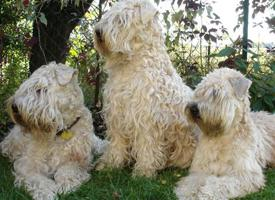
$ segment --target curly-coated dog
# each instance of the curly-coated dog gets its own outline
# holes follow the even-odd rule
[[[182,179],[178,184],[176,189],[176,193],[179,199],[192,200],[222,200],[245,196],[250,193],[257,191],[265,185],[263,170],[267,165],[275,166],[275,116],[265,112],[251,112],[250,108],[249,95],[248,90],[251,84],[250,80],[246,78],[236,70],[225,68],[215,70],[215,71],[207,75],[197,87],[195,91],[193,100],[186,108],[188,118],[199,126],[202,131],[190,170],[190,175]]]
[[[15,126],[4,140],[0,143],[0,147],[3,154],[9,157],[14,163],[15,184],[18,186],[24,186],[31,194],[35,200],[51,200],[55,199],[57,193],[65,193],[76,189],[79,185],[88,180],[90,176],[88,172],[94,152],[102,153],[107,142],[101,140],[94,135],[92,121],[92,117],[88,109],[84,106],[83,95],[77,81],[77,70],[64,65],[53,62],[36,70],[20,87],[8,101],[8,110],[15,124]]]
[[[146,0],[126,0],[117,2],[108,12],[106,12],[96,26],[94,33],[95,47],[106,59],[106,63],[104,67],[108,74],[108,79],[104,89],[104,111],[107,127],[107,135],[110,141],[110,144],[97,165],[97,169],[101,169],[106,167],[119,168],[124,166],[130,163],[135,162],[133,174],[149,177],[155,175],[157,170],[160,170],[168,166],[188,167],[190,165],[196,145],[196,128],[188,123],[182,110],[191,99],[193,92],[188,86],[186,86],[172,65],[169,57],[166,51],[162,29],[158,17],[158,11],[154,4]]]

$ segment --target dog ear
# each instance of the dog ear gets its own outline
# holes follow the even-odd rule
[[[141,20],[143,24],[147,24],[150,21],[159,13],[156,7],[152,5],[153,4],[147,2],[143,2],[140,7],[140,12]]]
[[[78,70],[76,69],[74,69],[70,67],[66,67],[65,65],[60,65],[60,63],[56,69],[56,77],[59,84],[64,86],[65,85],[69,83],[73,78],[75,76],[78,74]]]
[[[233,78],[229,80],[230,83],[232,87],[237,98],[242,99],[246,96],[250,87],[252,83],[253,82],[248,79],[244,77],[239,77],[237,78]]]

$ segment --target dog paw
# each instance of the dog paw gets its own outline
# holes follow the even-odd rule
[[[190,188],[190,186],[186,185],[179,185],[181,186],[177,186],[174,191],[179,200],[195,200],[199,199],[197,197],[197,188]]]
[[[205,187],[206,178],[202,174],[198,174],[194,173],[186,177],[184,177],[177,183],[177,187],[175,188],[175,192],[177,196],[180,200],[196,200],[200,199],[198,196],[198,194],[200,190],[204,185]]]
[[[58,192],[59,194],[63,194],[71,192],[75,190],[82,184],[86,182],[90,179],[90,174],[89,174],[86,172],[81,172],[83,173],[70,174],[63,176],[56,176],[55,179],[57,183]]]
[[[29,193],[30,191],[30,193],[34,200],[55,200],[56,198],[57,190],[57,186],[55,182],[51,179],[49,179],[49,178],[39,174],[33,174],[26,178],[27,177],[24,177],[16,176],[16,186],[24,186]]]
[[[93,168],[97,171],[100,171],[106,169],[107,168],[107,164],[105,162],[99,161],[95,163],[95,167]]]
[[[197,194],[197,199],[195,200],[220,200],[211,195],[206,193],[200,192]],[[219,199],[222,200],[226,200],[224,199]]]
[[[157,173],[156,174],[156,170],[151,170],[153,169],[147,170],[143,169],[145,170],[135,169],[134,169],[132,173],[132,177],[137,177],[141,176],[150,178],[155,177]]]
[[[201,187],[198,192],[197,197],[198,200],[227,200],[229,199],[221,196],[220,196],[218,191],[213,191],[213,188],[212,188],[207,185],[202,187]]]
[[[57,197],[55,193],[49,192],[40,192],[34,195],[36,196],[33,196],[33,199],[36,200],[57,200]]]
[[[56,193],[57,195],[56,190],[56,186],[55,184],[53,185],[48,185],[47,188],[43,188],[42,190],[42,188],[38,190],[31,191],[32,196],[34,200],[56,200],[57,198]]]
[[[177,198],[180,200],[199,200],[197,196],[197,194],[193,193],[191,194],[177,194]],[[201,198],[200,200],[202,200]]]

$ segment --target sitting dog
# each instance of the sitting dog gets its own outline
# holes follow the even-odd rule
[[[0,147],[3,154],[9,157],[14,163],[15,184],[18,186],[24,186],[31,194],[34,200],[53,200],[57,193],[66,193],[74,190],[84,182],[89,180],[90,175],[88,173],[94,152],[102,153],[107,142],[101,140],[94,135],[92,121],[92,117],[88,109],[84,106],[83,95],[77,81],[77,70],[64,65],[53,62],[36,70],[20,87],[8,101],[8,109],[15,126],[4,140],[0,143]]]
[[[251,82],[239,72],[232,69],[225,68],[221,68],[207,75],[197,87],[194,94],[194,99],[186,108],[186,112],[189,119],[197,124],[202,131],[190,170],[190,175],[182,179],[179,183],[175,191],[179,199],[192,200],[222,200],[245,196],[250,193],[257,191],[265,185],[263,170],[267,165],[275,166],[275,116],[265,112],[251,112],[248,92]]]
[[[145,0],[126,0],[117,2],[108,12],[106,12],[95,27],[95,32],[94,37],[95,47],[106,59],[106,63],[104,67],[108,74],[108,79],[104,89],[104,112],[107,128],[107,136],[110,140],[110,144],[101,158],[97,166],[98,170],[108,167],[113,168],[120,168],[134,161],[135,163],[133,175],[152,177],[158,171],[168,166],[187,167],[190,165],[196,145],[196,128],[188,123],[184,113],[179,112],[191,99],[193,92],[190,88],[186,86],[172,65],[169,57],[167,53],[158,16],[158,11],[154,5],[149,1]]]

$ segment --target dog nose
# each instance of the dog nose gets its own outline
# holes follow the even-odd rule
[[[14,102],[12,105],[12,111],[15,113],[19,113],[19,111],[17,106]]]
[[[102,30],[98,28],[96,30],[95,28],[95,33],[97,38],[99,39],[103,39],[101,38],[102,36]]]
[[[198,104],[194,103],[193,103],[188,106],[191,114],[193,117],[193,118],[197,119],[200,118],[200,112],[199,114]]]

